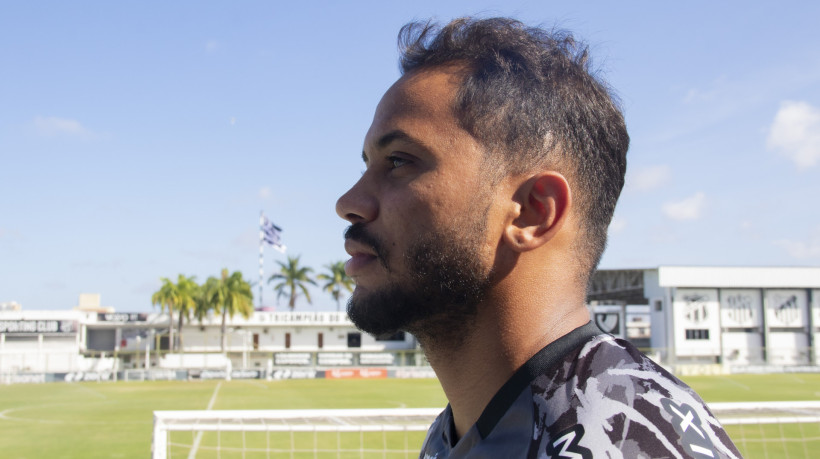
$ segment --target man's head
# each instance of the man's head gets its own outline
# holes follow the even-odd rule
[[[401,30],[403,76],[385,93],[366,137],[363,154],[367,168],[360,181],[337,202],[337,213],[354,224],[346,235],[346,249],[352,256],[346,269],[358,284],[348,309],[351,317],[363,330],[378,334],[403,328],[420,334],[435,334],[475,315],[476,306],[505,274],[499,248],[505,238],[521,252],[540,245],[524,243],[510,227],[528,225],[546,210],[547,219],[538,237],[557,231],[571,198],[577,233],[571,238],[575,271],[580,280],[594,268],[605,244],[606,232],[623,180],[628,139],[622,117],[604,87],[588,74],[585,50],[577,51],[570,37],[529,28],[508,19],[454,21],[440,30],[424,24],[410,24]]]
[[[623,117],[606,85],[590,73],[587,48],[578,44],[567,32],[529,28],[510,18],[458,19],[439,29],[429,24],[411,23],[402,28],[400,35],[402,54],[400,64],[404,74],[444,64],[458,63],[466,68],[453,108],[462,127],[485,146],[494,181],[505,175],[520,174],[544,167],[560,171],[568,178],[585,235],[577,239],[579,252],[587,269],[581,273],[586,276],[594,270],[605,248],[607,231],[619,195],[623,187],[629,139]]]

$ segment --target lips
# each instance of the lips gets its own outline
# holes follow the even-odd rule
[[[345,273],[351,277],[355,277],[370,265],[378,259],[373,249],[364,244],[363,244],[352,239],[347,239],[344,244],[345,250],[351,257],[345,264]]]

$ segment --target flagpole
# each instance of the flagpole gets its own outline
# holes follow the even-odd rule
[[[260,210],[259,233],[259,302],[258,306],[261,308],[263,305],[263,275],[264,271],[263,267],[264,259],[264,230],[263,232],[264,219],[263,210]]]

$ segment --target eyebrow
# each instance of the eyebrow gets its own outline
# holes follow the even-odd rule
[[[402,130],[397,129],[389,132],[381,136],[376,142],[377,148],[384,148],[395,141],[400,140],[415,144],[423,147],[424,145],[413,137]],[[367,156],[364,150],[362,152],[362,158],[365,163],[369,162]]]
[[[377,140],[376,145],[380,148],[384,148],[392,142],[398,140],[402,140],[414,143],[419,145],[419,142],[405,132],[401,130],[394,130],[387,133],[382,136]]]

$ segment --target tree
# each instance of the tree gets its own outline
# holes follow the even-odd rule
[[[287,264],[277,261],[281,268],[279,273],[272,275],[268,280],[268,284],[278,279],[280,282],[273,287],[277,294],[277,299],[288,294],[289,298],[288,305],[291,311],[294,309],[296,300],[299,295],[299,289],[304,294],[309,304],[312,304],[309,292],[307,288],[307,284],[316,285],[316,282],[309,276],[313,270],[309,267],[300,267],[299,262],[300,256],[296,257],[288,257]]]
[[[186,277],[180,274],[176,283],[177,295],[178,326],[177,329],[178,333],[177,340],[177,351],[182,351],[182,329],[184,320],[190,320],[190,314],[196,309],[196,301],[199,296],[199,291],[200,287],[196,282],[194,276]]]
[[[170,343],[174,343],[174,333],[173,312],[175,308],[176,301],[175,286],[168,278],[162,277],[161,279],[162,285],[159,290],[154,293],[151,298],[152,304],[155,306],[160,306],[161,312],[168,312],[170,319],[169,331],[170,337]]]
[[[253,297],[250,284],[243,279],[241,272],[236,271],[229,275],[227,269],[222,269],[221,278],[209,277],[202,288],[202,296],[200,300],[200,314],[205,315],[210,308],[222,315],[221,328],[221,350],[225,353],[226,343],[226,323],[228,315],[232,318],[236,313],[247,319],[253,312]]]
[[[174,313],[178,313],[178,322],[177,331],[180,337],[184,319],[190,318],[190,313],[193,312],[196,306],[196,300],[199,295],[199,287],[195,280],[194,276],[189,277],[179,274],[177,284],[166,278],[161,278],[162,284],[159,290],[152,295],[152,304],[161,306],[161,311],[167,311],[169,315],[169,338],[171,350],[179,350],[181,347],[181,339],[174,340]]]
[[[329,292],[336,302],[338,312],[340,309],[340,300],[343,289],[352,292],[354,284],[352,279],[346,275],[344,267],[345,263],[342,261],[338,261],[325,266],[327,271],[318,275],[317,279],[327,282],[322,287],[323,291]]]

